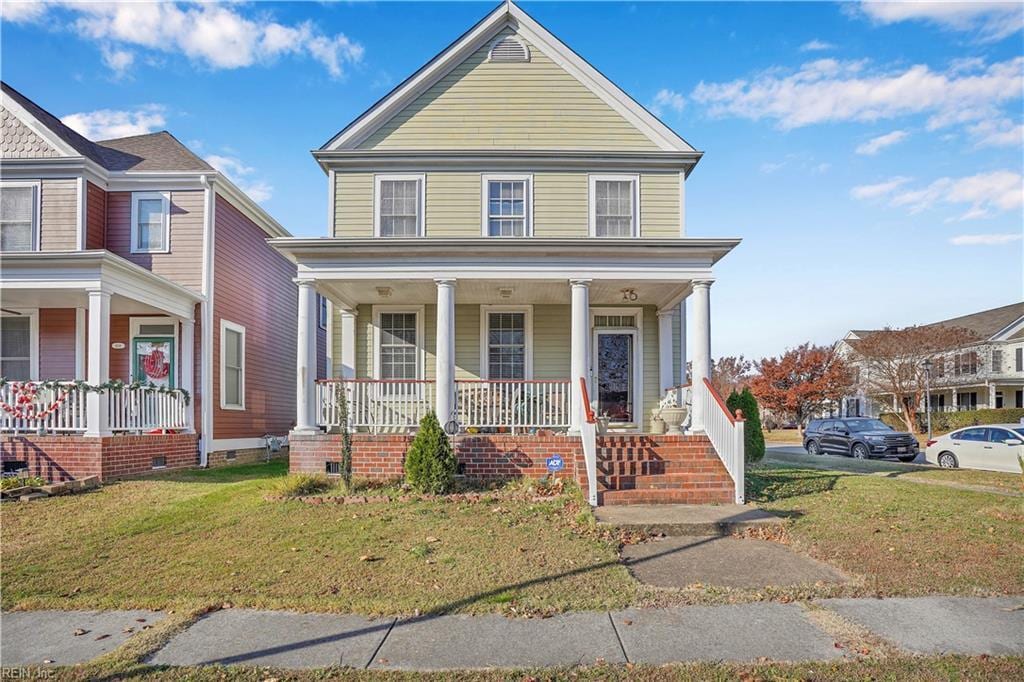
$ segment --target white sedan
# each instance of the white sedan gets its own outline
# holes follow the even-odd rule
[[[926,461],[944,468],[970,468],[1015,473],[1022,473],[1022,467],[1020,457],[1024,457],[1024,424],[997,424],[963,428],[928,441],[926,449]]]

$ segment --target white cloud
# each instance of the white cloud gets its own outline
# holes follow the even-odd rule
[[[46,5],[36,0],[4,0],[4,2],[0,2],[0,20],[21,23],[35,22],[41,19],[47,10]]]
[[[832,50],[836,47],[834,44],[816,39],[814,39],[804,44],[799,47],[801,52],[820,51]]]
[[[750,78],[721,83],[699,83],[690,98],[707,106],[710,114],[719,117],[732,116],[756,120],[767,119],[776,121],[779,128],[787,130],[814,124],[849,121],[870,122],[914,114],[928,114],[930,129],[993,117],[999,105],[1021,97],[1021,72],[1024,67],[1024,56],[988,65],[958,63],[945,72],[935,71],[923,64],[892,71],[868,71],[866,62],[823,59],[803,64],[798,71],[787,73],[776,67]]]
[[[935,24],[947,29],[975,33],[982,41],[993,41],[1002,39],[1020,30],[1024,24],[1024,14],[1019,3],[975,0],[961,2],[927,1],[918,0],[913,2],[862,2],[851,11],[861,13],[876,23],[889,24],[906,21],[923,21]]]
[[[60,118],[63,123],[90,140],[100,140],[148,134],[165,126],[164,107],[156,104],[147,104],[130,111],[105,109],[88,112],[74,113]]]
[[[991,217],[999,213],[1021,209],[1024,204],[1024,178],[1017,172],[1006,170],[996,170],[959,178],[942,177],[923,187],[906,189],[907,178],[893,178],[888,182],[852,188],[851,194],[854,198],[864,200],[885,198],[890,206],[904,208],[913,214],[932,209],[940,205],[967,207],[965,212],[949,220],[967,220]]]
[[[763,162],[760,167],[760,171],[765,174],[772,174],[786,166],[786,162]]]
[[[245,164],[242,160],[237,157],[219,154],[210,154],[205,157],[206,162],[229,177],[238,187],[255,201],[261,203],[270,199],[274,188],[267,182],[250,177],[256,173],[254,168]]]
[[[1018,233],[1001,233],[999,234],[966,234],[953,237],[949,239],[949,243],[956,246],[974,246],[978,245],[982,246],[1003,245],[1022,240],[1022,234]]]
[[[968,132],[975,141],[975,147],[992,147],[1015,146],[1024,144],[1024,124],[1016,123],[1007,118],[1000,118],[996,119],[987,119],[967,127]]]
[[[652,112],[657,116],[661,116],[668,108],[678,114],[682,112],[685,106],[685,99],[683,95],[672,90],[663,88],[659,90],[655,97],[651,107]]]
[[[856,186],[852,188],[850,193],[853,198],[861,200],[867,200],[876,199],[890,194],[897,189],[910,181],[909,177],[897,176],[880,183],[866,185]]]
[[[142,47],[156,52],[179,53],[212,69],[231,69],[269,63],[283,56],[305,56],[322,63],[333,77],[340,77],[347,66],[362,61],[363,47],[343,34],[325,35],[311,20],[290,26],[271,21],[268,13],[262,10],[246,17],[244,6],[209,3],[180,4],[173,2],[108,2],[86,3],[67,0],[37,6],[32,12],[19,9],[10,21],[40,21],[44,13],[64,10],[74,18],[72,26],[81,37],[98,41],[103,45]],[[5,8],[5,20],[9,14]]]
[[[875,137],[859,145],[855,150],[856,153],[862,155],[876,155],[883,149],[903,141],[909,134],[902,130],[896,130],[889,133]]]
[[[101,49],[102,58],[105,65],[112,70],[117,78],[123,78],[134,63],[134,53],[128,50],[114,48],[108,45],[103,45]]]

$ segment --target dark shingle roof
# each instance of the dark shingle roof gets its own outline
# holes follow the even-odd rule
[[[95,142],[89,140],[63,123],[56,117],[29,99],[5,82],[0,81],[3,93],[13,99],[52,132],[82,155],[111,171],[137,170],[142,171],[213,171],[212,167],[196,155],[167,131]]]
[[[1014,322],[1024,316],[1024,302],[1017,303],[924,325],[924,327],[939,327],[962,328],[969,330],[981,338],[988,339],[1009,326]],[[855,335],[862,338],[878,330],[852,330]]]

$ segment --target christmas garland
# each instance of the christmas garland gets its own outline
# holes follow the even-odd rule
[[[184,389],[159,386],[149,382],[125,382],[119,379],[114,379],[97,385],[81,380],[71,382],[58,380],[51,380],[34,382],[12,381],[0,376],[0,390],[9,384],[17,388],[20,393],[22,385],[30,385],[35,387],[33,394],[41,389],[47,389],[68,392],[73,391],[101,393],[110,392],[120,392],[126,390],[146,389],[165,394],[173,394],[182,396],[187,406],[191,401],[190,393]],[[7,406],[0,403],[6,410]]]

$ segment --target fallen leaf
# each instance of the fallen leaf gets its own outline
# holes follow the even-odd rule
[[[430,543],[436,543],[440,541],[437,537],[432,536],[428,536],[425,538],[425,542]]]
[[[80,629],[76,629],[73,633],[74,636],[81,636],[86,634],[90,631],[84,629],[78,628]]]
[[[97,636],[94,641],[99,641],[110,637],[110,635],[108,634],[102,634],[98,636]]]
[[[623,624],[628,626],[633,624],[633,621],[630,619],[624,619],[623,622]]]
[[[141,623],[147,622],[146,621],[146,619],[144,618],[136,618],[135,621]]]

